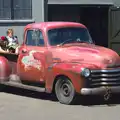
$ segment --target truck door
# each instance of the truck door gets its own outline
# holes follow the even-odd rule
[[[113,49],[115,51],[120,55],[120,8],[116,7],[110,7],[109,12],[109,29],[108,27],[109,35],[108,36],[109,40],[108,45],[109,43],[109,48]]]
[[[51,64],[51,61],[50,61],[52,58],[51,54],[47,49],[47,47],[45,47],[45,43],[42,32],[40,30],[36,30],[36,29],[34,30],[27,30],[25,33],[25,45],[23,45],[20,49],[20,54],[18,60],[17,67],[18,73],[22,81],[27,82],[40,82],[38,81],[44,82],[45,78],[45,75],[47,71],[47,67]]]

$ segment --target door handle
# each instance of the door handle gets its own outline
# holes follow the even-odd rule
[[[22,49],[22,53],[27,53],[27,50],[26,49]]]

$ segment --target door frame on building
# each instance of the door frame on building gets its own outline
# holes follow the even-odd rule
[[[115,51],[120,55],[120,21],[119,23],[120,19],[120,7],[115,6],[111,6],[109,9],[108,16],[109,17],[108,20],[108,46],[109,48],[114,50]]]

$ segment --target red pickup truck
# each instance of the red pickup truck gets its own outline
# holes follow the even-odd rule
[[[42,22],[40,23],[35,23],[29,24],[25,27],[24,32],[24,39],[22,44],[19,49],[19,54],[5,53],[0,52],[0,84],[8,85],[41,92],[45,92],[50,93],[54,92],[56,95],[60,103],[67,104],[73,104],[77,95],[104,95],[104,94],[108,97],[110,93],[120,93],[120,58],[118,54],[110,49],[100,46],[94,44],[88,30],[83,24],[71,22]]]

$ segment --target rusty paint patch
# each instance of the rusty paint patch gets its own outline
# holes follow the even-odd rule
[[[34,59],[33,54],[37,51],[32,50],[34,51],[30,51],[28,56],[24,56],[22,59],[22,63],[23,63],[25,67],[25,71],[27,69],[28,71],[29,67],[33,67],[39,70],[41,70],[41,65],[42,65],[40,60],[38,60]]]

